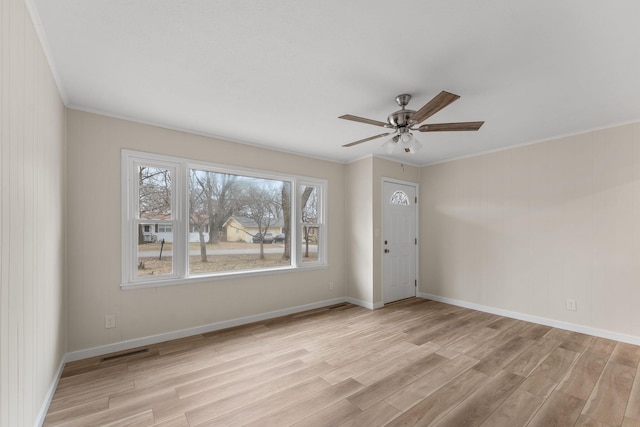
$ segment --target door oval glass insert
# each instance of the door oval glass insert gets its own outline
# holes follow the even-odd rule
[[[390,204],[395,205],[405,206],[409,206],[410,204],[409,198],[405,192],[399,190],[395,190],[390,199]]]

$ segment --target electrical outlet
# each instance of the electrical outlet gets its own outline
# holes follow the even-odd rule
[[[105,316],[105,328],[107,329],[116,327],[116,319],[114,314],[108,314],[106,315]]]
[[[334,288],[334,281],[329,281],[329,290],[333,290]]]
[[[567,299],[566,302],[566,309],[572,311],[576,311],[577,309],[576,300],[572,299]]]

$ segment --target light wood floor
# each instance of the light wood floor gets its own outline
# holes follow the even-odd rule
[[[98,425],[175,426],[244,425],[267,426],[404,426],[415,425],[460,426],[640,426],[640,347],[420,299],[410,299],[373,311],[346,304],[155,345],[137,354],[103,361],[97,358],[67,364],[52,402],[44,425],[87,426]]]

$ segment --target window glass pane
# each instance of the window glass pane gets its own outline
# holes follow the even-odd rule
[[[313,226],[309,225],[303,225],[302,230],[303,237],[302,242],[302,262],[314,262],[318,261],[318,246],[319,248],[320,227],[316,225]]]
[[[390,199],[390,204],[395,205],[405,206],[409,206],[410,204],[409,198],[408,198],[407,194],[402,191],[398,190],[392,194],[392,195]]]
[[[319,201],[318,197],[319,189],[317,186],[302,185],[301,189],[302,193],[301,198],[301,212],[300,210],[302,229],[302,262],[313,262],[318,260],[318,250],[320,231],[319,223],[320,219]]]
[[[138,214],[140,219],[171,219],[171,202],[172,200],[171,187],[172,178],[170,169],[146,166],[138,166],[137,170],[138,174]]]
[[[154,230],[157,224],[140,224],[138,236],[137,255],[137,269],[136,276],[141,277],[147,276],[168,275],[173,273],[172,243],[174,234],[170,233],[164,237],[158,240],[158,235],[146,230]]]
[[[319,213],[318,198],[318,186],[302,186],[301,207],[301,222],[306,224],[313,223],[318,223],[319,221],[318,217]]]
[[[290,243],[286,238],[290,220],[290,183],[285,181],[230,174],[194,169],[189,169],[189,274],[193,275],[217,272],[248,270],[290,265]]]

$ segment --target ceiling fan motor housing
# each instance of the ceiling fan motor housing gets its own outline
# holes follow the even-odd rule
[[[387,120],[391,127],[397,129],[401,133],[406,130],[409,125],[409,118],[416,112],[413,110],[404,109],[412,98],[410,94],[400,94],[395,99],[396,102],[402,109],[392,113],[388,116]]]
[[[414,110],[402,109],[390,114],[387,119],[388,123],[394,128],[398,128],[399,131],[402,128],[407,128],[409,125],[409,119],[415,112]]]

